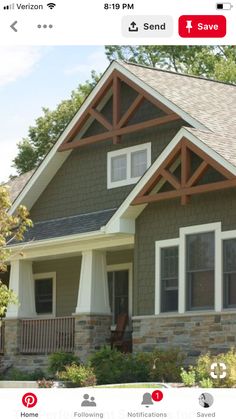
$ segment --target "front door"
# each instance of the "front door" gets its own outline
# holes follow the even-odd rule
[[[112,271],[108,272],[108,280],[109,298],[112,315],[112,324],[115,325],[117,321],[117,317],[121,314],[125,313],[129,314],[129,269],[125,270],[120,270]]]

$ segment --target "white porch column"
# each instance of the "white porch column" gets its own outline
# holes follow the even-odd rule
[[[10,305],[7,311],[6,318],[13,318],[32,317],[36,316],[35,306],[34,291],[34,284],[32,270],[32,261],[25,261],[15,260],[11,262],[10,281],[9,288],[13,290],[16,295],[17,295],[19,304],[14,305]]]
[[[80,278],[78,297],[76,310],[76,314],[111,314],[109,302],[108,287],[106,263],[106,253],[101,251],[90,250],[92,251],[86,251],[82,253],[82,262]]]

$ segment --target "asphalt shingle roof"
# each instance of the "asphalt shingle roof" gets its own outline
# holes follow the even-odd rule
[[[232,85],[197,77],[189,76],[167,71],[136,65],[131,63],[121,62],[120,64],[126,68],[131,73],[147,84],[166,98],[197,120],[207,128],[212,131],[221,133],[223,129],[224,134],[235,134],[236,126],[236,113],[235,109],[236,101],[236,85]]]
[[[15,202],[14,201],[20,193],[35,171],[36,170],[32,170],[28,172],[13,179],[8,181],[8,182],[4,185],[9,187],[9,191],[11,200],[11,202]]]
[[[107,223],[114,213],[115,213],[116,209],[106,209],[101,211],[67,217],[65,217],[58,219],[52,219],[47,221],[39,222],[34,223],[34,226],[27,231],[24,238],[24,242],[43,240],[51,238],[54,238],[83,233],[95,231],[99,230],[103,226]]]

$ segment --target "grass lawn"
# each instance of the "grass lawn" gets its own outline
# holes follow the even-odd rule
[[[170,387],[165,384],[159,383],[125,383],[123,384],[118,384],[110,385],[98,386],[96,387],[103,388],[166,388]]]

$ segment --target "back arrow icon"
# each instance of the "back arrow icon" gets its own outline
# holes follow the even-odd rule
[[[16,32],[17,32],[17,30],[15,26],[15,25],[19,22],[15,21],[10,25],[10,28]]]

